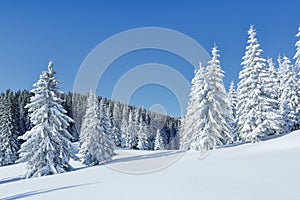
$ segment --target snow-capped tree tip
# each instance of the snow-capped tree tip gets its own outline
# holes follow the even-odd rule
[[[51,59],[48,64],[48,69],[50,72],[53,68],[53,61]]]

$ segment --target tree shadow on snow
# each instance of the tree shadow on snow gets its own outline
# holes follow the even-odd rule
[[[124,162],[134,161],[147,159],[151,159],[160,157],[164,157],[172,155],[181,154],[185,153],[185,151],[167,151],[162,152],[154,153],[143,155],[139,155],[127,157],[125,157],[114,159],[105,163],[106,164],[110,164]]]
[[[1,179],[0,181],[0,185],[3,184],[10,183],[18,181],[22,179],[21,177],[11,177],[9,178]]]
[[[7,197],[2,198],[1,200],[11,200],[20,199],[32,196],[48,193],[57,191],[69,189],[83,186],[95,184],[96,183],[88,183],[86,184],[80,184],[68,186],[62,187],[51,189],[38,190],[22,193]]]

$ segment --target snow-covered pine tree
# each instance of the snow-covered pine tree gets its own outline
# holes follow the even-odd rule
[[[229,109],[229,113],[231,117],[228,120],[229,125],[232,132],[233,138],[234,136],[234,140],[238,140],[238,130],[237,121],[238,123],[237,116],[237,105],[238,101],[237,97],[237,93],[235,89],[235,85],[233,81],[231,81],[228,94]]]
[[[120,126],[121,132],[121,147],[125,148],[126,146],[126,141],[128,129],[128,124],[129,126],[128,122],[129,108],[127,104],[123,106],[122,115],[121,128]]]
[[[80,133],[80,139],[81,143],[80,154],[82,155],[81,160],[84,164],[89,166],[101,164],[111,159],[114,154],[115,156],[114,149],[114,145],[109,136],[105,133],[103,124],[101,124],[101,120],[99,114],[98,100],[93,92],[88,93],[87,108],[86,113],[84,117]]]
[[[108,103],[107,99],[103,98],[102,98],[99,103],[99,115],[100,123],[103,129],[103,132],[111,138],[112,141],[113,139],[112,132],[112,128],[110,112],[109,109],[110,109]]]
[[[264,87],[266,78],[268,75],[265,69],[265,64],[266,60],[261,56],[262,51],[256,37],[256,32],[252,24],[248,32],[249,35],[248,44],[242,63],[243,68],[239,75],[240,81],[238,85],[238,119],[239,136],[242,141],[247,142],[257,142],[270,133],[270,128],[271,128],[269,124],[270,120],[265,118],[269,111],[269,107],[266,106],[269,102],[268,96],[266,95]]]
[[[131,110],[130,109],[129,114],[128,125],[126,135],[125,143],[125,147],[129,149],[134,149],[132,148],[136,147],[137,142],[136,140],[136,136],[137,132],[135,122],[133,120],[133,115]]]
[[[17,162],[27,162],[27,167],[26,178],[42,176],[66,172],[72,169],[71,165],[69,163],[70,157],[75,158],[77,157],[71,152],[75,149],[71,141],[71,135],[67,130],[70,122],[74,121],[66,115],[66,112],[61,105],[62,101],[58,96],[58,92],[59,86],[55,76],[55,72],[53,69],[53,64],[50,60],[48,67],[48,71],[43,71],[38,82],[34,84],[36,88],[30,91],[35,95],[30,98],[30,102],[26,107],[30,113],[30,120],[34,126],[31,130],[26,132],[21,138],[26,141],[21,145],[20,154],[20,158]]]
[[[201,65],[203,64],[199,63],[199,67],[195,72],[194,78],[192,80],[192,85],[191,90],[189,96],[190,97],[186,115],[182,117],[181,116],[180,131],[180,149],[185,150],[186,150],[190,149],[191,139],[193,135],[193,134],[197,132],[200,126],[200,111],[201,107],[200,104],[201,102],[205,97],[208,86],[207,87],[207,83],[205,80],[205,72],[206,74],[205,68]]]
[[[149,150],[151,149],[151,145],[148,135],[148,131],[147,126],[143,121],[142,115],[141,117],[140,115],[139,125],[139,129],[137,134],[138,136],[138,143],[137,148],[140,150]]]
[[[120,106],[119,102],[114,102],[113,111],[112,125],[113,125],[112,129],[113,139],[114,137],[114,142],[116,146],[121,146],[121,129],[122,117],[122,113],[121,104]]]
[[[219,56],[217,46],[214,46],[212,50],[212,59],[208,62],[208,66],[206,68],[206,72],[205,81],[207,81],[207,88],[200,92],[204,94],[204,97],[202,101],[200,101],[200,107],[198,119],[200,123],[196,131],[193,135],[191,141],[191,149],[198,150],[211,150],[217,146],[221,146],[228,143],[233,142],[229,125],[227,122],[227,120],[229,113],[228,101],[226,91],[223,82],[224,73],[220,66]]]
[[[299,40],[295,43],[296,51],[296,52],[293,58],[295,61],[295,69],[298,74],[297,74],[299,77],[300,73],[300,39]],[[296,37],[299,37],[300,38],[300,27],[298,29],[298,34],[297,32]]]
[[[282,62],[280,58],[278,60],[279,65],[278,74],[280,82],[280,88],[279,90],[280,94],[279,98],[280,106],[280,111],[282,118],[283,118],[285,127],[284,132],[287,133],[295,129],[295,128],[298,123],[297,116],[298,111],[299,113],[299,101],[297,93],[298,93],[298,81],[296,72],[291,65],[291,62],[288,57],[284,56]]]
[[[297,76],[298,80],[297,95],[299,103],[298,105],[300,105],[300,87],[299,89],[300,82],[300,78],[299,80],[300,74],[300,39],[296,42],[295,47],[296,45],[296,52],[293,58],[295,61],[294,69]],[[298,109],[296,113],[297,121],[296,125],[295,125],[294,129],[299,129],[300,127],[300,110]],[[297,32],[296,37],[300,38],[300,26],[298,29],[298,34]],[[299,106],[298,107],[299,109]]]
[[[112,101],[108,101],[108,106],[106,106],[106,110],[107,122],[109,129],[109,133],[108,133],[111,138],[111,140],[114,142],[113,126],[113,103]]]
[[[154,146],[154,150],[164,150],[165,148],[165,143],[162,133],[159,129],[157,129],[156,134]]]
[[[14,164],[15,162],[18,158],[18,151],[20,148],[20,144],[21,146],[19,139],[18,140],[19,133],[16,127],[18,125],[13,115],[14,113],[12,107],[13,106],[11,100],[8,96],[4,96],[4,97],[0,99],[0,166],[6,166],[4,165]]]
[[[265,86],[265,89],[268,94],[269,92],[270,97],[273,99],[279,99],[279,94],[280,86],[279,88],[280,81],[278,75],[278,70],[276,68],[272,58],[269,58],[267,61],[268,65],[268,69],[269,80],[268,85]],[[279,106],[279,102],[278,105],[274,105],[277,110],[278,110]]]
[[[141,115],[140,114],[140,110],[137,108],[135,108],[133,114],[134,112],[133,121],[133,128],[132,128],[134,132],[134,141],[133,146],[136,147],[137,147],[138,143],[138,134],[140,122]]]
[[[265,133],[265,135],[267,135],[280,134],[284,132],[284,126],[282,117],[279,110],[279,83],[278,74],[274,64],[271,58],[267,59],[268,66],[264,71],[261,76],[260,76],[263,83],[263,91],[265,96],[264,107],[264,112],[262,112],[262,114],[264,118],[264,125],[261,131]]]
[[[113,114],[112,125],[113,123],[112,133],[115,145],[117,146],[121,146],[121,130],[120,126],[122,122],[122,113],[121,106],[119,102],[114,102],[113,110]]]

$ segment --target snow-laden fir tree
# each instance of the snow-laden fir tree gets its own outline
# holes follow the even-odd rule
[[[276,85],[278,81],[277,73],[274,65],[273,63],[269,58],[268,63],[268,67],[263,68],[259,75],[259,80],[260,78],[262,88],[261,90],[261,94],[260,98],[263,98],[261,102],[261,110],[258,111],[261,113],[260,119],[262,120],[262,124],[258,124],[257,130],[258,129],[262,135],[267,136],[277,134],[281,134],[283,131],[283,125],[282,116],[280,115],[279,108],[279,102],[277,93],[276,89]]]
[[[137,128],[134,120],[133,119],[133,114],[131,110],[129,112],[128,126],[126,132],[125,147],[129,149],[134,149],[132,148],[136,147],[137,143],[136,138],[137,140],[136,134],[137,136],[137,131],[136,127]]]
[[[264,120],[265,125],[262,131],[263,132],[267,135],[280,134],[284,132],[284,124],[282,116],[279,110],[279,82],[278,73],[273,62],[271,58],[267,59],[268,67],[265,69],[265,73],[261,73],[265,76],[261,76],[261,80],[263,81],[263,91],[266,98],[264,102],[264,106],[265,112],[263,112]]]
[[[299,113],[299,101],[297,93],[298,93],[298,81],[296,72],[291,65],[291,62],[288,57],[284,56],[282,62],[280,58],[278,60],[279,65],[278,74],[280,82],[280,86],[279,90],[280,94],[279,98],[280,106],[280,111],[282,118],[283,118],[285,127],[284,132],[287,133],[295,129],[296,125],[298,124],[298,120],[297,113]]]
[[[229,115],[229,111],[227,95],[223,82],[224,73],[220,66],[219,56],[217,46],[214,46],[212,50],[212,59],[208,62],[208,66],[206,68],[206,73],[205,80],[208,86],[205,91],[201,91],[204,95],[204,99],[200,102],[199,121],[199,126],[196,131],[192,136],[191,149],[198,150],[209,150],[213,149],[217,146],[221,146],[228,143],[233,142],[233,139],[229,125],[227,121]]]
[[[143,121],[143,120],[142,116],[140,116],[139,125],[139,129],[137,134],[138,136],[138,143],[137,148],[140,150],[149,150],[151,149],[151,145],[150,140],[148,136],[149,132],[147,126]]]
[[[300,83],[300,78],[299,80],[300,74],[300,39],[296,42],[295,47],[296,45],[296,52],[293,58],[295,60],[295,64],[294,69],[298,79],[298,85],[299,87]],[[295,129],[299,129],[300,127],[300,111],[298,108],[296,115],[297,119],[297,123],[295,127],[293,128]],[[300,99],[300,88],[298,87],[297,94],[298,99]],[[296,37],[300,38],[300,26],[298,29],[298,34],[297,32]],[[299,103],[300,105],[300,102]]]
[[[128,105],[124,105],[122,111],[122,118],[120,130],[121,130],[121,147],[125,148],[126,146],[127,137],[128,127],[129,123],[128,125],[129,113],[129,109]]]
[[[272,101],[266,93],[265,86],[268,79],[269,74],[266,70],[265,65],[266,60],[261,56],[262,51],[256,37],[256,32],[252,24],[248,32],[249,35],[248,44],[242,63],[243,68],[239,75],[240,81],[238,85],[238,119],[239,137],[242,141],[247,142],[257,142],[267,135],[273,132],[274,126],[273,128],[271,124],[271,119],[266,117],[272,115],[270,111],[271,101]]]
[[[34,84],[36,88],[30,91],[35,95],[30,98],[30,103],[26,106],[30,114],[30,120],[34,126],[31,130],[26,132],[21,138],[26,141],[22,145],[20,151],[20,158],[17,162],[27,162],[27,167],[26,178],[43,176],[48,175],[66,172],[72,169],[71,165],[69,163],[70,157],[75,158],[77,157],[71,152],[75,149],[71,142],[71,134],[67,131],[70,123],[74,121],[66,115],[66,109],[65,111],[61,104],[63,100],[58,97],[59,90],[58,81],[56,80],[55,73],[53,69],[53,64],[50,60],[48,67],[48,71],[43,71],[38,82]]]
[[[229,114],[229,109],[227,96],[223,82],[224,73],[220,67],[219,54],[216,46],[214,46],[212,50],[212,58],[208,63],[206,70],[201,67],[198,69],[192,81],[192,86],[190,94],[190,99],[187,111],[187,115],[183,118],[183,127],[181,127],[181,149],[210,150],[216,147],[229,143],[233,141],[231,134],[230,128],[227,122]]]
[[[279,88],[280,81],[278,75],[278,70],[276,68],[272,58],[270,58],[267,60],[268,66],[267,70],[268,70],[269,81],[267,85],[265,87],[266,92],[269,93],[270,97],[273,99],[279,99],[279,95],[280,87]],[[275,108],[278,109],[279,107],[279,102],[278,105],[274,104]]]
[[[121,130],[120,126],[122,122],[122,113],[121,106],[119,102],[114,102],[113,111],[113,121],[112,119],[113,124],[112,133],[115,145],[118,146],[122,145],[121,144]]]
[[[111,138],[112,141],[113,139],[112,132],[112,128],[110,112],[109,109],[110,109],[108,105],[107,104],[107,100],[104,98],[103,98],[97,103],[99,103],[99,107],[98,105],[99,111],[99,116],[101,127],[102,125],[103,132]]]
[[[299,75],[300,71],[300,39],[296,42],[295,46],[296,48],[296,52],[293,58],[295,61],[295,69],[298,74],[297,74],[299,77],[300,73]],[[300,37],[300,26],[298,29],[298,34],[297,32],[296,37]]]
[[[207,87],[207,83],[205,80],[205,69],[200,63],[198,68],[195,72],[194,78],[192,80],[192,85],[191,90],[189,96],[190,97],[187,109],[187,111],[186,115],[181,118],[180,129],[180,149],[185,150],[186,150],[190,149],[191,139],[193,135],[193,134],[197,132],[200,126],[200,112],[201,108],[200,104],[201,102],[205,97],[208,86]]]
[[[154,145],[154,150],[164,150],[165,148],[165,143],[162,133],[159,129],[157,129],[156,134]]]
[[[134,131],[134,141],[133,146],[136,147],[137,147],[138,143],[138,134],[140,122],[141,117],[140,112],[140,110],[139,109],[135,109],[133,113],[134,113],[133,120],[133,126],[132,130]]]
[[[105,110],[106,120],[107,118],[106,123],[108,127],[108,133],[107,133],[110,137],[113,142],[114,142],[113,126],[113,112],[112,114],[113,108],[113,103],[110,101],[108,101],[106,106],[105,107],[106,109]]]
[[[80,154],[82,155],[81,160],[84,164],[89,166],[101,164],[111,159],[114,154],[115,156],[114,149],[114,145],[109,136],[105,133],[105,129],[101,121],[99,114],[99,110],[98,101],[94,93],[90,92],[88,95],[86,115],[84,116],[80,134],[80,139],[81,143]]]
[[[235,86],[233,81],[231,81],[228,94],[229,109],[229,113],[231,117],[230,119],[229,117],[228,123],[229,123],[232,134],[235,140],[238,140],[238,130],[237,121],[238,123],[237,116],[237,105],[238,101],[237,97],[237,93],[235,89]]]
[[[14,113],[12,107],[13,106],[10,98],[6,96],[0,99],[0,166],[6,166],[4,165],[14,164],[15,162],[18,158],[18,151],[20,148],[20,144],[21,146],[19,139],[18,140],[19,133],[17,129],[17,123],[13,115]]]

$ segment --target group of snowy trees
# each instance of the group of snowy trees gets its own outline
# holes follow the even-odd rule
[[[161,149],[179,149],[179,144],[178,129],[180,121],[178,119],[150,111],[140,107],[132,106],[116,101],[112,101],[105,98],[98,97],[96,99],[99,112],[99,119],[103,127],[116,146],[128,149],[151,150],[155,150],[155,142],[157,135],[157,131],[163,138],[160,150]],[[72,116],[75,122],[76,130],[81,130],[83,124],[85,112],[87,110],[88,100],[88,96],[75,93],[73,96],[73,114]],[[75,132],[73,136],[77,137]]]
[[[293,130],[299,129],[300,121],[300,89],[299,85],[300,59],[300,40],[296,42],[296,53],[294,57],[295,63],[293,64],[287,56],[278,58],[278,67],[276,68],[272,59],[267,60],[261,56],[262,51],[259,43],[256,37],[256,32],[253,26],[250,25],[248,43],[245,54],[242,59],[242,64],[243,68],[239,75],[240,81],[236,92],[233,81],[231,84],[227,95],[222,81],[224,74],[220,66],[218,51],[216,45],[212,50],[212,58],[208,63],[206,67],[201,66],[195,71],[195,76],[192,81],[192,87],[190,93],[190,99],[186,116],[181,118],[180,136],[180,149],[208,150],[231,143],[238,142],[258,142],[268,136],[287,133]],[[300,29],[295,37],[300,37]]]
[[[75,148],[72,142],[79,142],[81,159],[84,164],[89,165],[100,164],[110,159],[114,154],[114,147],[118,146],[129,149],[151,150],[168,149],[179,149],[179,140],[177,131],[179,124],[179,120],[141,108],[121,103],[117,101],[112,101],[105,98],[97,97],[92,93],[86,95],[69,93],[65,94],[59,91],[58,81],[56,80],[52,61],[48,66],[48,71],[43,71],[38,81],[30,92],[26,90],[15,92],[8,90],[0,94],[0,166],[12,164],[19,162],[28,162],[28,169],[26,175],[27,178],[31,177],[48,175],[67,171],[72,168],[69,164],[70,158],[77,159],[74,153]]]
[[[18,151],[20,148],[22,141],[18,137],[22,135],[31,128],[31,124],[28,116],[28,112],[25,106],[29,101],[29,91],[19,91],[15,93],[9,90],[8,90],[1,94],[0,99],[0,166],[12,164],[18,159]]]

